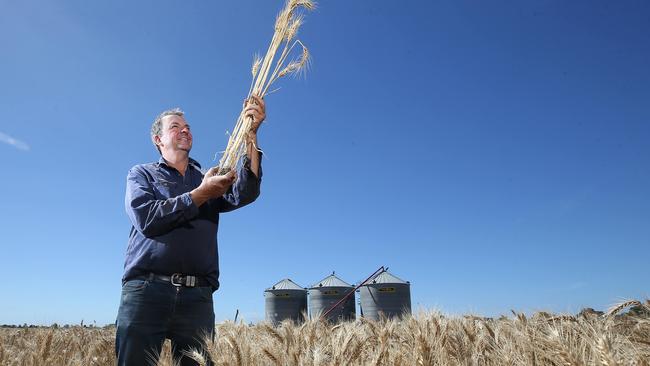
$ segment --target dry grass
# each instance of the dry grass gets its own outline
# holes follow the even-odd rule
[[[437,312],[423,313],[400,320],[369,321],[365,319],[334,325],[319,321],[310,321],[299,326],[286,322],[275,328],[265,323],[255,325],[227,322],[217,325],[215,341],[209,343],[209,354],[218,365],[650,365],[650,301],[630,303],[642,311],[619,314],[626,307],[619,304],[604,316],[588,315],[571,316],[537,313],[530,317],[515,312],[514,316],[491,319],[473,316],[449,317]],[[114,365],[113,347],[114,330],[77,328],[68,329],[0,329],[0,365]],[[164,347],[159,366],[172,366],[168,344]],[[205,360],[205,356],[196,352],[192,354],[201,365]]]

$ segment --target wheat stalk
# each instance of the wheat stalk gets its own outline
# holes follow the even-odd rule
[[[637,300],[626,300],[628,301],[623,301],[617,304],[616,304],[609,309],[605,315],[605,317],[610,317],[617,314],[623,310],[624,309],[631,306],[642,306],[641,302]]]
[[[599,337],[596,346],[600,359],[601,363],[606,366],[616,366],[619,364],[615,360],[613,356],[613,349],[611,340],[606,334]]]
[[[183,351],[183,354],[190,358],[191,359],[197,362],[199,366],[203,366],[207,365],[207,360],[204,354],[199,351],[200,350],[194,349],[192,349],[188,351]]]
[[[267,51],[263,58],[255,56],[251,70],[252,80],[246,100],[249,101],[252,95],[256,95],[262,98],[269,93],[269,88],[278,80],[288,75],[297,75],[304,72],[309,65],[310,55],[306,46],[299,40],[295,39],[302,24],[304,17],[300,10],[313,10],[316,6],[312,0],[288,0],[276,18],[275,30]],[[239,161],[248,152],[248,136],[254,122],[251,116],[244,116],[244,109],[242,109],[232,132],[229,137],[227,146],[219,162],[219,174],[223,174],[228,171],[234,169]],[[287,63],[289,57],[298,45],[301,49],[300,56]],[[276,59],[277,51],[282,48],[280,55]]]

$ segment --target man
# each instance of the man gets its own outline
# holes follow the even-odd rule
[[[254,96],[245,105],[245,115],[253,117],[253,125],[248,134],[248,151],[239,169],[220,176],[213,167],[203,176],[197,162],[189,157],[193,140],[191,130],[180,109],[167,110],[156,117],[151,130],[151,139],[161,155],[159,162],[134,166],[128,173],[125,202],[127,214],[132,224],[126,256],[120,307],[117,316],[116,350],[118,365],[139,366],[156,363],[165,339],[171,339],[174,357],[181,360],[181,365],[195,365],[183,352],[192,348],[203,349],[202,339],[214,333],[214,316],[212,294],[219,286],[217,235],[219,213],[233,210],[252,202],[258,197],[261,179],[260,153],[256,150],[258,129],[265,116],[265,105],[261,98]]]

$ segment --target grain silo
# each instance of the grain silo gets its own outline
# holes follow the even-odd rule
[[[270,288],[266,289],[264,293],[265,301],[265,308],[266,320],[274,324],[278,324],[284,320],[290,319],[296,322],[304,321],[303,314],[307,312],[307,291],[296,283],[289,279],[283,279]]]
[[[360,286],[360,296],[361,316],[378,321],[382,315],[386,317],[399,317],[405,314],[411,314],[410,282],[402,280],[386,271],[384,271],[373,279]]]
[[[333,273],[312,286],[309,290],[309,301],[310,317],[313,319],[324,314],[333,306],[339,302],[341,303],[326,316],[327,320],[335,322],[343,320],[354,320],[356,316],[355,307],[355,300],[354,287],[337,277]],[[344,301],[340,302],[348,293],[349,295]]]

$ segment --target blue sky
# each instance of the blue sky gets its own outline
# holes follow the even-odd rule
[[[217,320],[229,319],[238,308],[246,321],[264,318],[263,290],[286,276],[307,287],[334,271],[347,282],[359,282],[382,264],[412,284],[413,309],[438,309],[448,313],[506,314],[509,310],[575,312],[584,307],[605,308],[622,298],[649,298],[650,204],[650,5],[644,1],[413,1],[329,0],[309,15],[299,37],[310,49],[314,59],[306,78],[281,81],[282,90],[267,97],[268,118],[260,133],[260,146],[265,152],[262,195],[253,205],[222,216],[219,237],[222,288],[214,295]],[[0,107],[0,155],[3,161],[1,227],[3,296],[0,305],[0,323],[112,323],[117,312],[124,255],[130,224],[124,210],[125,177],[130,166],[159,158],[147,135],[152,121],[160,111],[177,105],[185,110],[195,138],[192,156],[206,167],[216,164],[214,154],[223,149],[249,86],[252,55],[265,52],[281,1],[220,2],[210,1],[31,1],[0,1]]]

